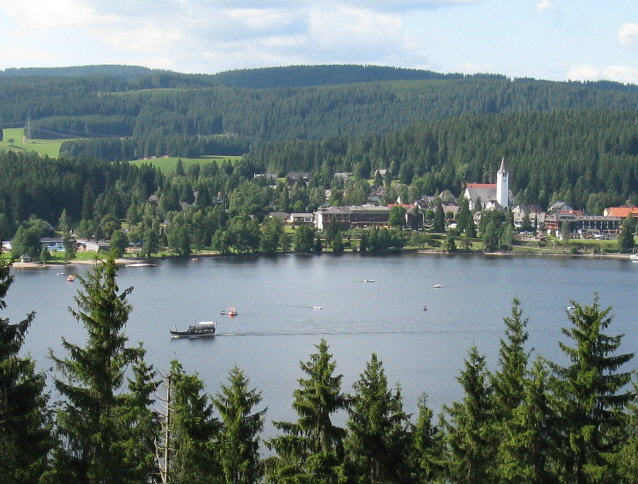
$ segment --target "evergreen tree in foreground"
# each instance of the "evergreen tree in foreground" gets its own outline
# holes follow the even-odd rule
[[[98,264],[88,278],[80,280],[84,289],[74,298],[78,309],[70,309],[71,314],[84,325],[87,335],[86,346],[76,345],[63,338],[62,344],[68,355],[63,359],[50,354],[61,376],[55,379],[55,387],[64,399],[57,412],[57,428],[61,443],[54,453],[54,468],[49,478],[55,482],[64,480],[68,482],[137,482],[149,469],[141,470],[137,468],[140,462],[131,462],[131,441],[144,445],[154,438],[150,435],[139,436],[140,429],[147,428],[149,415],[145,414],[151,389],[137,389],[137,393],[127,392],[125,386],[125,372],[133,365],[139,370],[143,355],[142,348],[126,347],[127,339],[123,331],[128,319],[131,307],[127,300],[132,288],[120,292],[116,280],[117,267],[111,257]],[[149,371],[140,370],[145,373],[150,377]]]
[[[296,422],[273,421],[275,428],[283,431],[284,435],[276,437],[266,442],[268,448],[275,451],[276,455],[268,460],[266,477],[268,482],[287,483],[329,484],[338,482],[339,470],[343,457],[343,441],[345,430],[332,424],[331,417],[334,413],[347,407],[347,397],[341,393],[341,383],[342,375],[333,375],[336,365],[328,351],[327,343],[323,338],[317,347],[318,352],[311,355],[309,361],[300,364],[302,370],[308,377],[299,379],[300,388],[294,391],[293,409],[300,415]]]
[[[447,472],[449,478],[454,482],[471,482],[476,483],[492,481],[494,458],[494,451],[492,427],[491,390],[488,381],[488,373],[486,369],[485,357],[479,354],[476,347],[471,347],[465,362],[465,368],[457,379],[463,388],[464,393],[463,400],[444,407],[444,414],[442,422],[446,434]]]
[[[596,296],[592,305],[581,305],[572,301],[574,308],[568,315],[573,327],[562,331],[572,341],[573,347],[559,341],[560,348],[568,357],[571,363],[567,366],[550,363],[554,373],[554,389],[559,420],[560,446],[559,467],[565,482],[583,483],[588,482],[618,482],[618,467],[615,463],[623,441],[627,421],[624,409],[634,396],[626,387],[631,378],[631,373],[619,371],[620,367],[632,359],[633,354],[618,354],[623,335],[609,336],[604,333],[611,323],[610,308],[601,309]]]
[[[219,437],[219,454],[226,484],[251,484],[259,481],[263,473],[259,453],[259,435],[263,428],[265,409],[251,414],[252,409],[261,402],[261,393],[248,388],[249,381],[244,375],[243,371],[234,366],[229,372],[228,385],[221,385],[221,392],[216,395],[213,402],[221,417],[221,429]]]
[[[35,372],[35,362],[28,357],[20,357],[19,353],[30,325],[34,319],[34,313],[29,313],[25,319],[13,325],[8,319],[0,318],[0,482],[9,484],[37,482],[38,478],[47,468],[47,456],[52,443],[49,414],[47,408],[48,397],[44,394],[45,376]],[[6,309],[5,298],[13,279],[10,273],[10,264],[0,257],[0,310]]]
[[[411,442],[412,448],[410,454],[410,468],[412,472],[412,482],[417,483],[431,483],[438,479],[442,481],[444,466],[443,453],[443,436],[442,429],[432,423],[434,412],[426,405],[426,395],[424,394],[418,399],[418,411],[417,420],[413,428]]]
[[[172,361],[167,383],[169,388],[168,413],[164,429],[164,440],[161,445],[166,457],[163,482],[192,483],[224,483],[223,475],[215,442],[218,437],[220,425],[213,415],[213,405],[205,391],[204,382],[196,375],[185,374],[182,366],[176,361]]]
[[[373,353],[358,381],[353,384],[354,393],[348,409],[348,435],[345,440],[346,460],[346,473],[351,476],[354,482],[374,484],[388,482],[410,482],[410,472],[408,466],[410,435],[410,426],[408,416],[403,410],[402,396],[398,385],[394,393],[389,389],[383,366],[377,355]]]

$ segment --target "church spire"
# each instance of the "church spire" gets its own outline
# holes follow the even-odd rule
[[[508,178],[508,174],[505,157],[503,156],[500,167],[497,173],[496,200],[501,207],[506,208],[509,206],[509,193]]]
[[[504,155],[502,158],[502,159],[500,167],[498,171],[498,173],[507,173],[506,160]]]

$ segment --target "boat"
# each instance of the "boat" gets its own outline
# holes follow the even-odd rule
[[[71,274],[67,276],[66,279],[69,282],[73,282],[75,279],[75,275]]]
[[[434,283],[433,288],[441,288],[445,287],[444,284],[435,284]]]
[[[634,263],[638,263],[638,254],[631,254],[629,257],[632,262]]]
[[[193,338],[210,337],[215,335],[216,327],[216,322],[209,321],[207,322],[199,322],[193,325],[190,325],[187,330],[180,331],[175,328],[170,330],[171,338]]]
[[[373,283],[376,281],[373,279],[366,279],[362,282],[367,283]]]
[[[324,308],[321,306],[313,306],[312,309],[315,310],[321,310]]]
[[[126,264],[126,267],[158,267],[158,265],[153,263],[129,263],[131,264]]]
[[[425,305],[422,307],[423,311],[427,311],[428,310],[428,306],[426,305]]]
[[[230,307],[232,308],[228,308],[228,309],[226,312],[227,315],[231,317],[237,316],[238,314],[238,310],[237,312],[236,308]]]
[[[226,310],[220,310],[220,315],[226,315]]]

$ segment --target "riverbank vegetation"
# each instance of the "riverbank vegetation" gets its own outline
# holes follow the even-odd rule
[[[84,326],[89,338],[82,344],[63,341],[63,354],[50,354],[55,367],[43,373],[36,372],[34,360],[20,352],[34,314],[15,324],[0,317],[0,396],[0,478],[5,482],[218,482],[222,483],[291,482],[334,483],[338,482],[401,483],[430,482],[634,482],[638,471],[635,456],[638,445],[638,379],[631,383],[632,354],[622,352],[622,335],[613,334],[611,308],[602,307],[596,295],[590,304],[571,303],[560,346],[566,358],[560,362],[549,361],[527,346],[528,324],[519,301],[513,300],[511,314],[505,317],[497,362],[489,365],[479,348],[471,347],[457,379],[463,397],[444,406],[438,416],[428,407],[426,392],[420,399],[416,415],[405,413],[400,384],[390,385],[381,360],[373,353],[350,390],[345,388],[326,340],[318,341],[315,352],[299,365],[302,375],[291,399],[296,418],[273,423],[278,434],[263,441],[262,432],[268,404],[239,367],[230,369],[227,380],[217,390],[207,388],[196,374],[186,374],[178,361],[172,361],[170,369],[157,369],[146,363],[143,346],[130,345],[124,328],[133,308],[127,300],[132,289],[119,289],[115,262],[107,258],[83,282],[70,315]],[[0,261],[0,311],[6,307],[5,298],[12,281],[8,263]],[[55,398],[44,382],[49,378],[55,383]],[[346,412],[343,426],[335,423],[338,412]],[[268,457],[260,454],[262,444],[270,450]]]

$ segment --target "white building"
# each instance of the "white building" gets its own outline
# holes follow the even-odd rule
[[[510,200],[514,198],[509,186],[508,179],[508,172],[506,166],[505,158],[503,157],[500,167],[497,173],[497,183],[492,184],[488,183],[466,183],[463,197],[469,200],[469,206],[470,210],[478,210],[498,208],[503,209],[509,207]]]
[[[506,208],[509,206],[509,197],[508,178],[508,174],[505,161],[505,157],[503,157],[501,163],[500,167],[497,173],[496,196],[496,201],[501,207]]]

